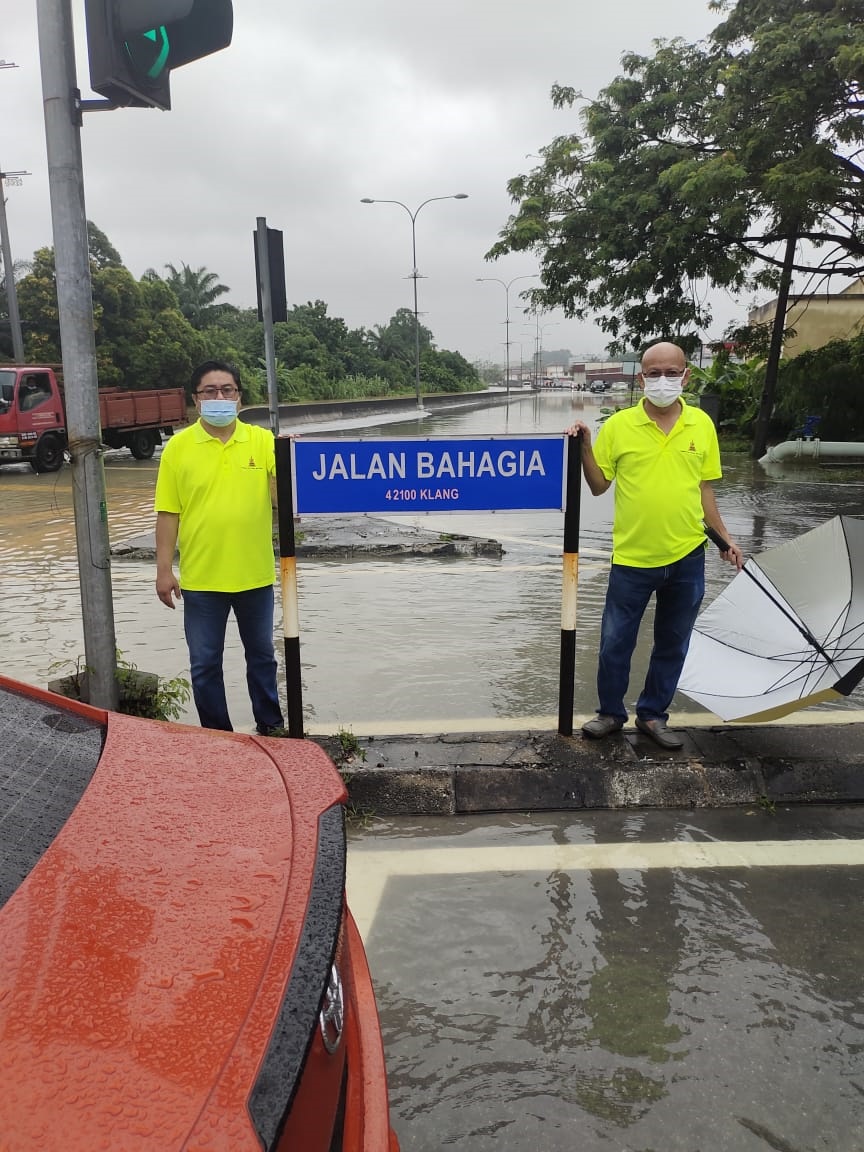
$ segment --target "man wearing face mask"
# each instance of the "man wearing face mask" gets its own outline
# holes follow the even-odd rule
[[[615,481],[612,564],[602,620],[598,672],[598,714],[581,728],[584,735],[597,740],[621,729],[628,718],[624,700],[628,687],[631,661],[641,621],[652,594],[656,595],[654,641],[645,683],[636,705],[636,728],[664,749],[681,749],[683,739],[667,728],[668,709],[676,689],[704,592],[704,559],[706,540],[703,522],[730,543],[722,558],[740,568],[744,561],[740,550],[731,540],[718,510],[711,482],[721,477],[719,448],[714,424],[706,413],[688,405],[681,394],[690,374],[684,352],[676,344],[660,342],[645,350],[638,379],[645,393],[637,406],[616,412],[603,423],[592,446],[590,427],[578,420],[566,432],[582,438],[582,466],[591,493],[601,495]]]
[[[277,692],[276,663],[273,638],[275,561],[272,538],[272,508],[275,503],[275,449],[272,431],[237,421],[241,393],[239,372],[232,364],[208,360],[192,373],[192,391],[200,420],[171,437],[162,450],[155,497],[156,524],[157,596],[170,609],[182,598],[194,700],[202,727],[232,731],[223,679],[223,653],[228,615],[233,609],[245,654],[247,683],[258,733],[271,736],[286,736]],[[181,557],[179,582],[172,569],[176,547]]]

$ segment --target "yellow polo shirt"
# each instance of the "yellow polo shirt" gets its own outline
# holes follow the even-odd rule
[[[244,591],[275,583],[275,560],[272,537],[272,513],[270,477],[275,475],[275,449],[272,431],[237,421],[231,437],[225,444],[206,432],[199,421],[172,436],[166,443],[161,456],[154,503],[155,511],[179,514],[180,586],[193,591]]]
[[[644,398],[634,407],[617,412],[604,421],[594,443],[594,458],[607,480],[614,480],[613,563],[636,567],[660,567],[676,562],[705,541],[700,483],[719,479],[722,475],[716,430],[710,416],[681,399],[682,412],[670,433],[665,436],[645,412]]]

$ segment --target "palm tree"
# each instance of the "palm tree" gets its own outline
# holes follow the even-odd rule
[[[219,283],[218,275],[202,266],[195,271],[188,265],[182,262],[180,271],[171,263],[165,265],[168,271],[167,282],[177,297],[182,313],[193,327],[199,330],[214,322],[226,311],[233,310],[233,306],[226,303],[214,303],[219,297],[230,291],[226,285]]]

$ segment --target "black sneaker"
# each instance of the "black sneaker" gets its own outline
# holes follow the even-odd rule
[[[257,734],[271,738],[290,738],[288,730],[282,726],[273,726],[265,727],[258,725],[256,729]]]

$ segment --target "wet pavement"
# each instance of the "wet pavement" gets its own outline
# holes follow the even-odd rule
[[[861,881],[864,874],[864,808],[752,806],[721,812],[597,812],[366,821],[352,832],[348,869],[349,901],[365,938],[382,1022],[394,1124],[404,1152],[498,1152],[860,1152],[864,1145],[864,979],[861,962]]]

